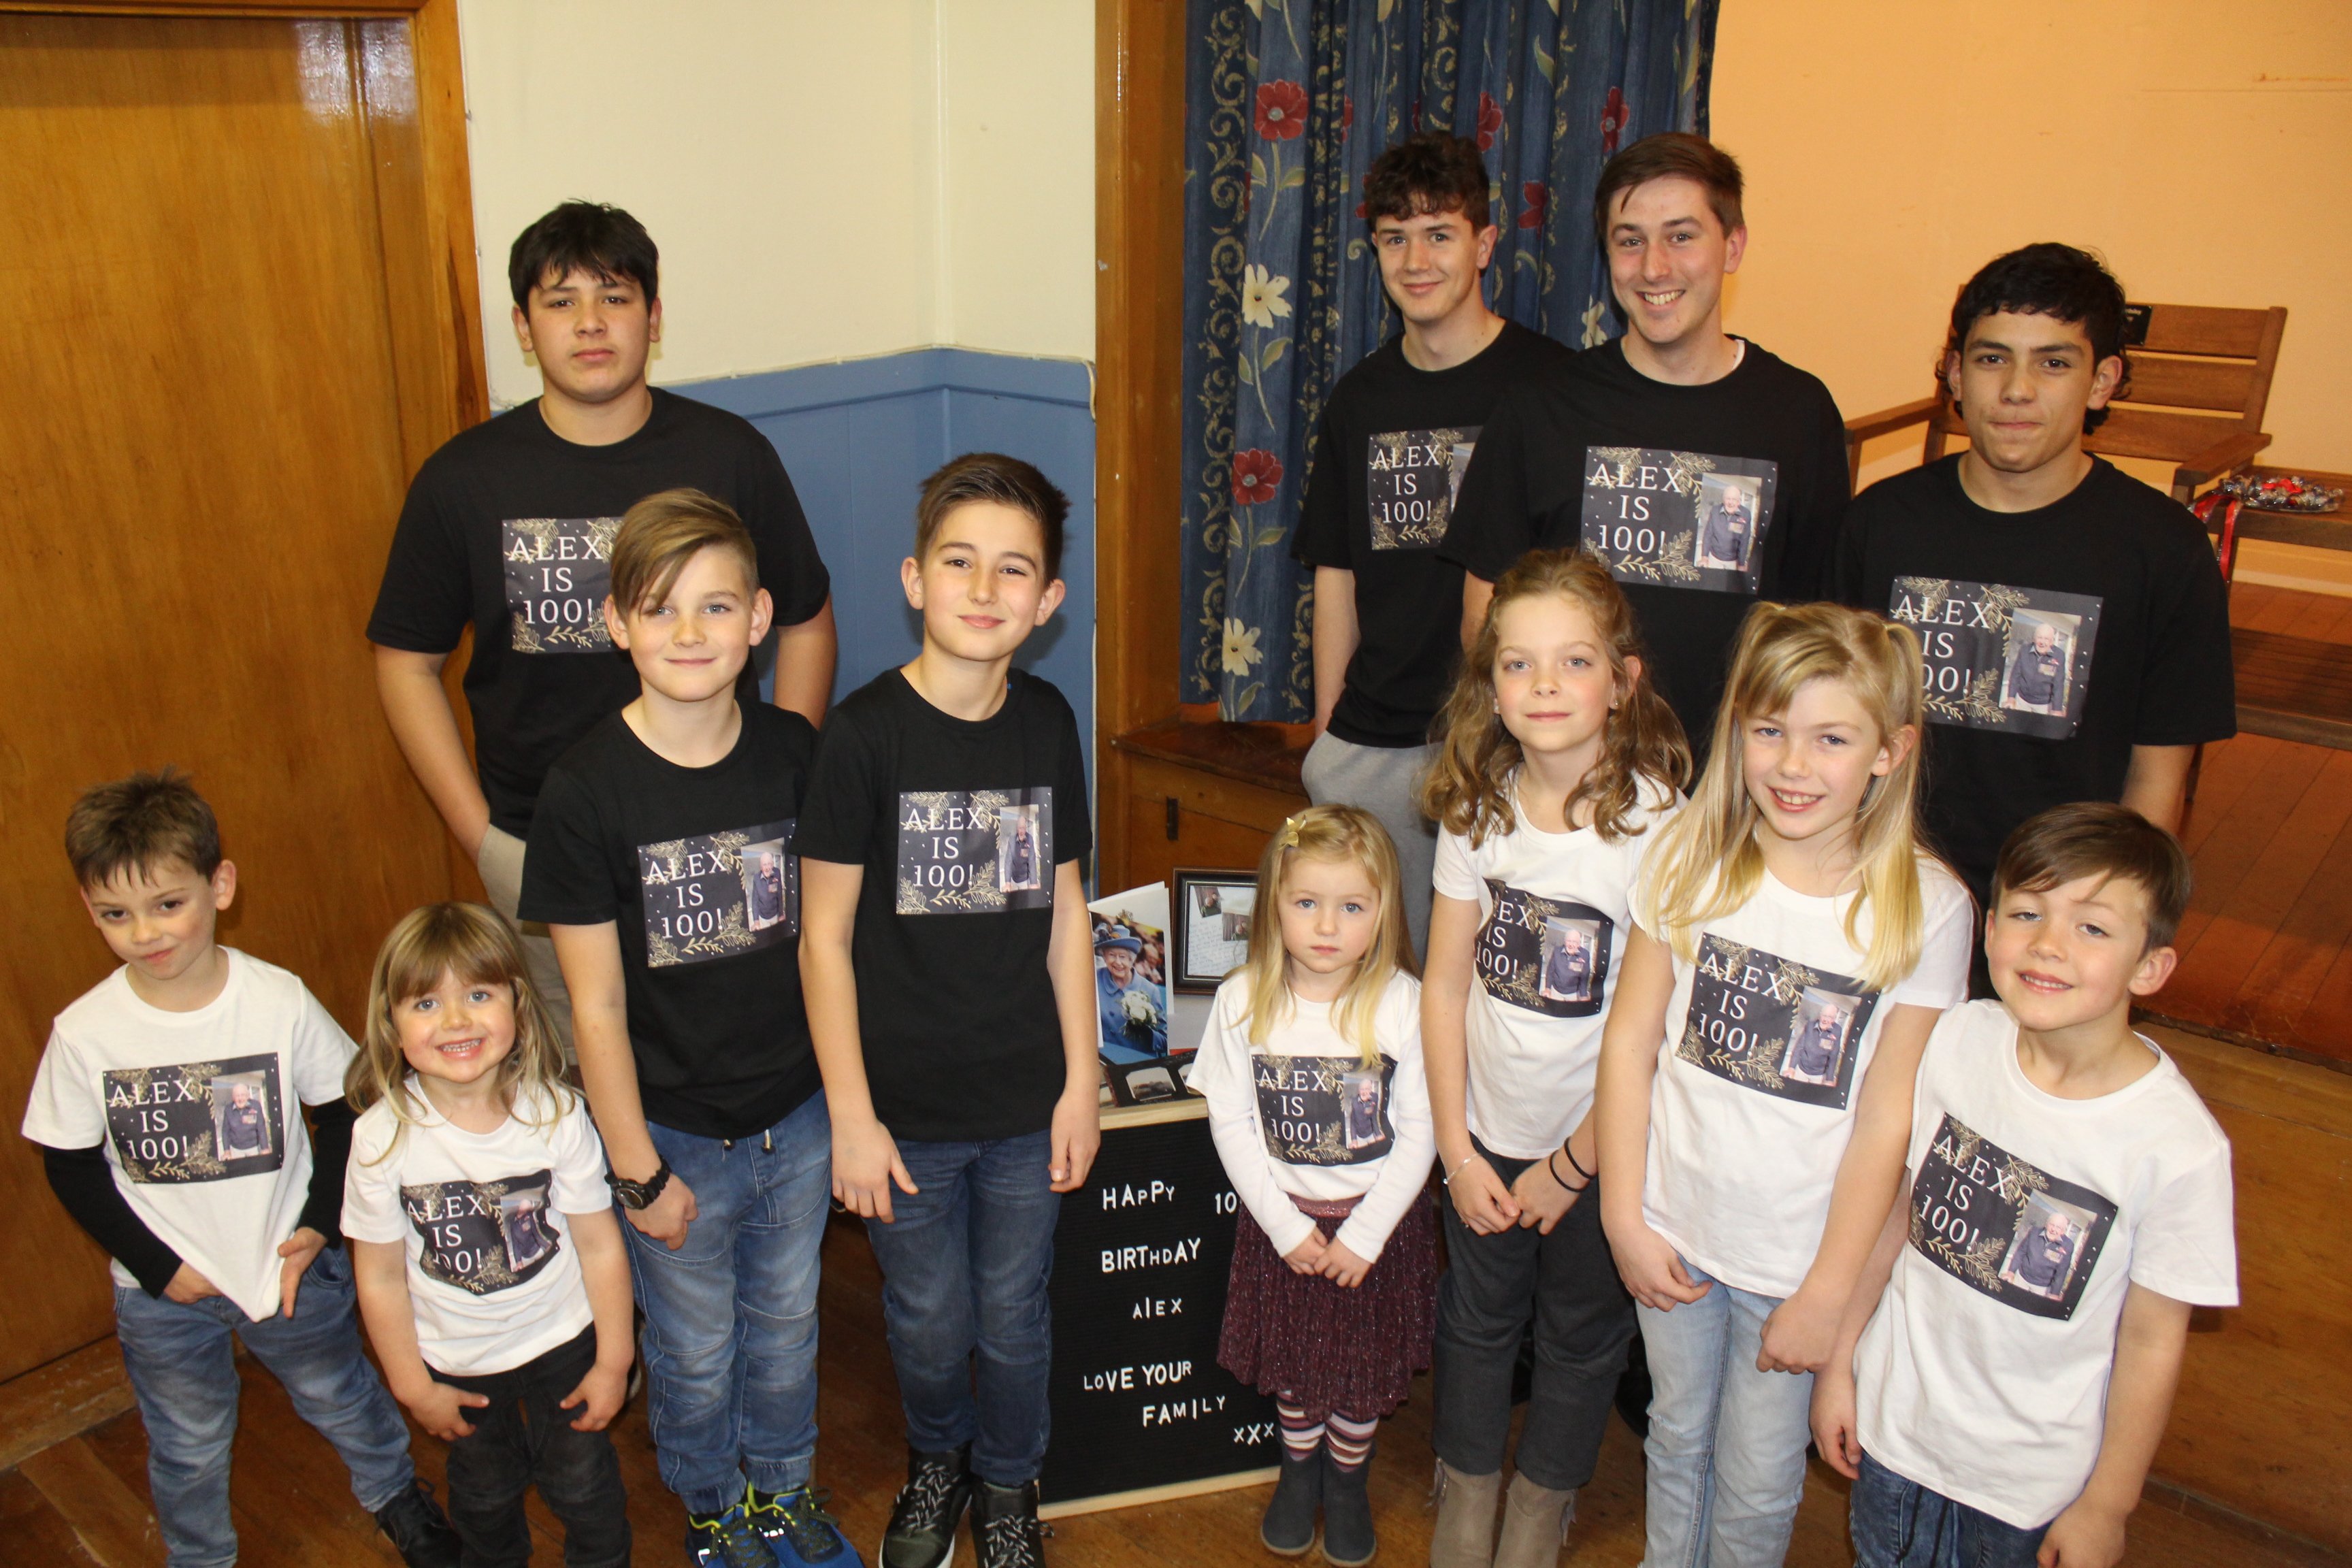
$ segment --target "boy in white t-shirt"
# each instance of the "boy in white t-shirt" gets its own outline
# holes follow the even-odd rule
[[[215,816],[182,773],[137,773],[87,792],[70,813],[65,842],[87,909],[122,966],[58,1015],[34,1083],[22,1130],[41,1150],[59,1202],[112,1258],[119,1342],[149,1436],[151,1493],[172,1568],[225,1568],[237,1558],[228,1478],[239,1386],[231,1334],[283,1383],[298,1412],[334,1446],[351,1469],[353,1490],[412,1568],[457,1568],[459,1545],[442,1511],[415,1476],[404,1422],[359,1345],[352,1276],[337,1226],[353,1119],[342,1093],[352,1043],[295,975],[215,942],[215,919],[236,898],[236,868],[222,856]],[[307,1103],[317,1121],[316,1153],[300,1108]]]
[[[2123,1555],[2126,1526],[2167,1423],[2192,1307],[2237,1304],[2229,1142],[2176,1064],[2128,1026],[2132,1001],[2160,990],[2177,961],[2169,942],[2189,896],[2189,865],[2171,836],[2120,805],[2084,803],[2044,811],[2010,836],[1996,871],[1985,949],[1999,1002],[1975,1001],[1945,1014],[1917,1070],[1907,1204],[1895,1207],[1849,1309],[1838,1352],[1817,1380],[1811,1420],[1820,1451],[1855,1482],[1851,1512],[1859,1568],[2108,1568]]]

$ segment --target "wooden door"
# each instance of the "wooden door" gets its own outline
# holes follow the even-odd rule
[[[142,767],[184,766],[216,810],[242,884],[223,940],[300,974],[348,1028],[358,1025],[374,945],[400,912],[452,887],[446,838],[383,725],[362,629],[408,475],[432,447],[481,412],[478,323],[462,154],[451,0],[435,0],[425,15],[352,20],[153,15],[0,15],[0,292],[17,326],[0,334],[0,571],[18,628],[0,658],[0,897],[10,928],[0,973],[0,1114],[16,1126],[53,1016],[113,964],[80,906],[59,843],[66,812],[82,787]],[[0,1137],[0,1379],[101,1336],[111,1323],[103,1260],[47,1193],[36,1149]]]

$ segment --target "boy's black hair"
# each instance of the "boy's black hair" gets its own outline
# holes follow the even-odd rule
[[[2038,314],[2083,328],[2096,363],[2111,357],[2122,359],[2125,367],[2114,395],[2123,397],[2130,387],[2130,362],[2124,341],[2126,298],[2123,288],[2095,253],[2056,242],[2040,242],[2010,252],[1987,264],[1959,289],[1951,315],[1945,362],[1964,350],[1969,331],[1984,316],[2007,312]],[[2108,408],[2085,409],[2084,433],[2095,431],[2107,417]]]
[[[1068,502],[1066,495],[1030,463],[1003,454],[982,452],[959,456],[924,480],[918,504],[915,559],[923,562],[937,539],[941,522],[956,508],[974,502],[992,502],[1024,511],[1037,522],[1043,534],[1045,581],[1059,579]]]
[[[531,288],[562,278],[575,269],[586,271],[602,283],[625,278],[640,287],[649,306],[657,297],[658,251],[644,226],[628,213],[614,205],[574,200],[561,204],[522,231],[510,248],[509,273],[515,306],[527,311]]]
[[[2194,882],[2189,860],[2174,836],[2125,805],[2105,802],[2080,802],[2051,808],[2031,818],[2012,831],[2001,847],[1991,887],[1995,906],[2008,890],[2043,891],[2091,876],[2123,880],[2138,885],[2145,897],[2147,921],[2145,952],[2170,944],[2185,912]]]
[[[1371,163],[1364,184],[1363,213],[1368,231],[1382,217],[1403,219],[1422,215],[1460,212],[1475,230],[1492,226],[1490,180],[1475,142],[1441,131],[1420,132],[1387,149]]]
[[[159,772],[142,772],[88,789],[70,810],[64,844],[77,880],[85,890],[101,889],[121,875],[149,875],[168,862],[181,862],[208,879],[223,861],[216,819],[184,772],[167,766]]]

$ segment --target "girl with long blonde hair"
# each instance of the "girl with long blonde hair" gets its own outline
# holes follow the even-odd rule
[[[1635,1322],[1587,1190],[1596,1165],[1591,1112],[1594,1075],[1641,862],[1675,808],[1690,760],[1678,721],[1650,683],[1633,611],[1602,564],[1579,551],[1528,552],[1499,579],[1444,710],[1438,758],[1423,787],[1423,808],[1439,826],[1422,1023],[1436,1143],[1449,1201],[1444,1211],[1449,1268],[1439,1295],[1434,1396],[1440,1509],[1433,1536],[1432,1568],[1538,1568],[1555,1560],[1575,1491],[1590,1480]],[[1520,1343],[1533,1325],[1533,1375],[1499,1544],[1495,1524]]]
[[[1827,1362],[1844,1306],[1903,1175],[1916,1062],[1938,1014],[1966,998],[1974,907],[1960,882],[1920,842],[1916,823],[1923,689],[1920,647],[1909,628],[1839,605],[1764,604],[1743,625],[1704,778],[1649,856],[1634,903],[1635,926],[1601,1048],[1597,1111],[1603,1221],[1620,1274],[1633,1298],[1654,1384],[1648,1439],[1647,1560],[1764,1568],[1782,1562],[1802,1487],[1812,1373]]]
[[[622,1403],[633,1353],[631,1274],[604,1177],[604,1152],[581,1097],[564,1082],[558,1036],[530,978],[516,930],[483,905],[444,901],[411,911],[386,938],[372,972],[365,1037],[347,1072],[347,1099],[359,1110],[342,1211],[362,1313],[392,1392],[423,1426],[448,1443],[449,1513],[469,1561],[516,1562],[530,1554],[523,1494],[532,1483],[565,1527],[567,1561],[625,1563],[631,1542],[622,1476],[606,1428]]]
[[[1378,819],[1360,807],[1323,804],[1292,816],[1264,851],[1251,914],[1249,958],[1219,989],[1189,1083],[1207,1099],[1213,1137],[1241,1205],[1218,1361],[1236,1376],[1276,1397],[1284,1446],[1280,1481],[1262,1523],[1262,1540],[1275,1552],[1297,1556],[1313,1543],[1319,1508],[1327,1558],[1337,1564],[1369,1561],[1376,1545],[1364,1482],[1377,1423],[1406,1397],[1412,1373],[1429,1366],[1434,1276],[1434,1227],[1425,1187],[1433,1150],[1419,1037],[1419,999],[1395,848]]]

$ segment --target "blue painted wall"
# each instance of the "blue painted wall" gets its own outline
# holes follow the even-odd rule
[[[922,479],[949,458],[972,450],[996,450],[1031,461],[1068,495],[1070,507],[1062,571],[1069,591],[1062,609],[1024,646],[1015,663],[1055,683],[1073,704],[1091,755],[1093,732],[1094,546],[1094,433],[1089,368],[1082,363],[945,348],[676,385],[672,390],[746,416],[774,444],[789,471],[830,574],[841,644],[835,698],[911,658],[920,644],[919,622],[899,586],[899,563],[911,552],[914,504]]]

